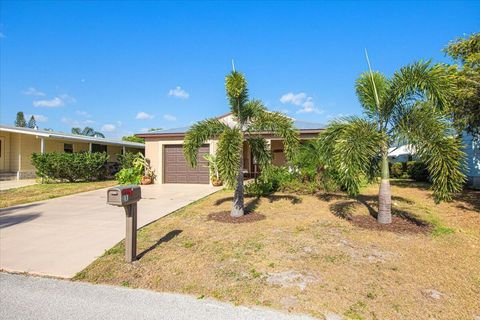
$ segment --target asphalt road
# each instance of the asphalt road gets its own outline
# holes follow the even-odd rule
[[[167,319],[171,320],[196,319],[200,320],[231,319],[240,320],[273,319],[278,320],[313,319],[307,316],[297,315],[291,315],[267,309],[240,307],[207,299],[197,299],[191,296],[155,292],[144,290],[101,285],[95,285],[69,281],[4,273],[0,273],[0,319],[6,320],[15,319],[113,319],[117,320],[126,319]]]

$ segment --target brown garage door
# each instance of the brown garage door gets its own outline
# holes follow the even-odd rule
[[[203,157],[204,154],[209,153],[209,145],[205,145],[200,148],[197,159],[198,159],[198,164],[195,169],[191,168],[187,163],[184,157],[182,145],[165,145],[164,150],[164,183],[181,183],[204,184],[209,184],[209,175],[208,162]]]

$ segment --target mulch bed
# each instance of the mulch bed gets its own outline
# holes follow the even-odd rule
[[[218,212],[209,214],[208,217],[208,221],[215,221],[223,223],[229,223],[233,224],[244,223],[250,223],[263,220],[266,218],[264,215],[254,212],[249,213],[244,215],[240,217],[234,218],[230,216],[230,212],[228,211],[221,211],[223,212]]]
[[[387,231],[397,233],[409,233],[413,234],[418,233],[427,234],[431,232],[432,228],[430,224],[425,223],[421,223],[397,216],[393,215],[391,224],[382,224],[378,223],[376,219],[372,216],[368,215],[353,215],[348,220],[354,225],[365,229],[381,231]]]

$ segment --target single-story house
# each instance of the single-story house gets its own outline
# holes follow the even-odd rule
[[[391,163],[401,162],[402,163],[414,160],[414,149],[409,145],[404,145],[400,146],[390,147],[388,151],[388,161]]]
[[[206,184],[210,183],[208,164],[203,155],[209,153],[213,155],[216,151],[218,140],[213,140],[207,141],[205,145],[200,148],[198,159],[198,166],[194,169],[189,166],[186,161],[183,154],[183,148],[184,138],[186,133],[190,127],[177,128],[143,133],[135,135],[145,139],[145,154],[146,158],[150,159],[150,165],[154,168],[157,175],[156,183],[185,183]],[[269,142],[273,157],[272,162],[276,165],[282,165],[286,163],[283,142],[281,138],[275,136],[270,133],[263,133],[263,135]],[[298,130],[301,140],[305,141],[316,137],[325,126],[321,124],[302,121],[294,120],[294,126]],[[256,163],[248,144],[245,141],[243,151],[243,166],[246,177],[258,175],[258,166]],[[235,122],[231,113],[216,118],[227,124],[231,124]]]
[[[68,153],[85,151],[96,152],[107,152],[109,156],[109,162],[117,162],[117,154],[123,154],[126,152],[144,152],[145,147],[144,144],[132,142],[64,133],[60,132],[42,130],[4,125],[0,125],[0,174],[3,179],[26,179],[35,177],[35,169],[31,162],[31,156],[33,153],[56,152],[68,152]]]

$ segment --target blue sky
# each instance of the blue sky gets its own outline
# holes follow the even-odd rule
[[[0,123],[12,125],[17,111],[37,115],[40,127],[69,132],[72,126],[91,126],[113,138],[155,127],[170,128],[188,125],[195,121],[222,114],[228,111],[224,88],[224,77],[231,69],[231,59],[235,59],[236,68],[246,74],[251,97],[259,98],[272,110],[281,110],[298,119],[325,123],[337,116],[362,113],[354,92],[354,81],[366,68],[364,48],[368,49],[373,67],[389,75],[401,66],[420,59],[432,59],[437,62],[450,62],[440,50],[451,40],[462,35],[480,31],[480,2],[266,2],[182,2],[178,3],[156,2],[79,2],[1,1],[0,7]]]

